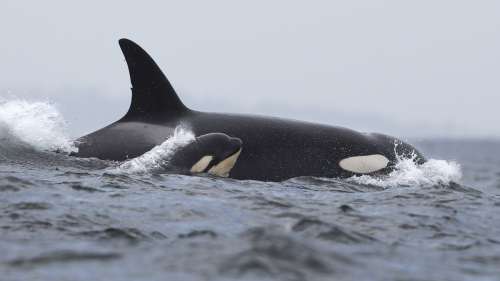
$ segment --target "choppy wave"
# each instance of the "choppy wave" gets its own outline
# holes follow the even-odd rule
[[[346,179],[298,178],[278,183],[150,174],[164,167],[176,149],[195,139],[191,131],[179,127],[171,138],[140,157],[121,163],[84,159],[32,149],[3,146],[5,139],[12,138],[42,150],[61,150],[71,144],[64,132],[64,120],[50,104],[15,101],[0,104],[0,158],[13,159],[22,158],[26,161],[0,161],[0,188],[2,212],[0,219],[0,246],[5,254],[0,256],[0,271],[4,280],[87,280],[105,277],[109,280],[378,280],[411,279],[418,275],[422,280],[497,280],[500,275],[498,264],[500,255],[499,226],[491,221],[498,221],[498,209],[500,205],[498,159],[490,157],[499,151],[500,144],[475,143],[464,150],[461,142],[446,153],[450,145],[438,142],[427,144],[427,155],[443,155],[448,159],[459,159],[466,167],[463,182],[481,190],[481,194],[450,184],[450,189],[440,187],[461,180],[461,170],[458,163],[432,159],[422,165],[415,165],[412,159],[400,160],[394,172],[381,178],[366,176]],[[108,174],[110,166],[121,174]],[[389,188],[409,185],[411,188]],[[432,188],[419,188],[430,184]]]
[[[451,161],[431,159],[421,165],[416,164],[413,159],[409,158],[400,159],[396,165],[395,170],[386,176],[371,176],[367,175],[350,177],[348,181],[360,184],[377,186],[387,188],[402,186],[424,186],[447,185],[453,182],[459,182],[462,176],[461,168],[458,163]]]
[[[38,150],[45,151],[56,151],[68,153],[77,150],[73,143],[67,132],[67,125],[63,117],[54,105],[47,102],[31,102],[23,100],[10,100],[8,101],[0,101],[0,137],[4,139],[18,140]]]
[[[448,143],[433,142],[422,146],[427,155],[441,155],[449,159],[459,159],[464,166],[464,183],[478,189],[480,193],[454,187],[450,188],[412,186],[408,188],[389,188],[381,192],[383,188],[336,179],[301,178],[278,183],[169,175],[105,174],[101,167],[65,169],[60,163],[37,161],[27,169],[20,165],[11,165],[0,162],[0,190],[2,214],[0,218],[0,246],[5,254],[0,256],[0,271],[4,280],[84,280],[106,278],[112,280],[414,280],[416,276],[422,280],[497,280],[500,275],[498,264],[500,253],[500,224],[491,223],[499,220],[500,195],[498,170],[500,162],[491,156],[500,151],[498,142],[487,146],[480,142],[463,149],[453,149],[447,154]],[[418,167],[409,161],[399,163],[399,169],[379,185],[436,183],[453,179],[459,169],[451,162],[432,160]],[[79,158],[58,155],[72,163]],[[52,153],[39,153],[44,161]],[[463,143],[457,142],[456,147],[463,148]]]
[[[184,146],[195,140],[193,132],[179,125],[175,130],[173,135],[161,144],[140,156],[124,162],[112,170],[112,172],[125,173],[149,173],[163,170],[168,164],[168,162],[173,153],[180,147]]]

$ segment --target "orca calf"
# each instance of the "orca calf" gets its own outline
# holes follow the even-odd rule
[[[173,134],[175,128],[180,125],[188,128],[197,136],[213,133],[219,133],[239,138],[243,145],[239,159],[225,176],[243,180],[280,181],[299,176],[334,177],[349,177],[355,175],[381,173],[389,173],[401,157],[412,157],[417,164],[425,163],[425,158],[412,146],[395,138],[380,134],[361,133],[345,128],[279,118],[249,115],[200,112],[187,108],[178,97],[174,89],[153,59],[138,45],[127,39],[120,39],[119,43],[128,65],[132,87],[132,100],[128,112],[118,121],[77,140],[78,152],[73,155],[80,157],[92,157],[120,161],[139,156],[163,142]],[[199,166],[203,171],[210,167],[204,165],[209,162],[206,157]]]
[[[172,157],[168,161],[169,170],[181,173],[192,173],[190,174],[205,173],[222,177],[228,177],[231,170],[234,166],[242,150],[242,142],[240,139],[231,137],[221,133],[211,133],[198,137],[187,145],[176,150]]]

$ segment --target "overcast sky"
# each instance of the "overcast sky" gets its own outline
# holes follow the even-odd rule
[[[127,37],[142,45],[158,62],[186,105],[192,108],[209,111],[254,113],[279,116],[345,126],[364,131],[376,131],[399,136],[500,137],[500,1],[461,1],[457,0],[401,1],[362,0],[356,1],[272,1],[267,0],[237,1],[36,1],[2,0],[0,11],[0,97],[50,101],[56,104],[70,124],[71,133],[76,136],[99,128],[121,117],[127,110],[130,100],[130,85],[126,65],[117,43],[118,38]]]

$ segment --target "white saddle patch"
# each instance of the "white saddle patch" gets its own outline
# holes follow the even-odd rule
[[[374,154],[372,155],[358,156],[350,157],[343,159],[339,162],[339,166],[343,169],[354,173],[365,174],[371,173],[382,169],[386,168],[390,161],[385,156],[378,154]]]

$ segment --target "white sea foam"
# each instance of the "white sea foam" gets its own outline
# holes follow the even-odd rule
[[[10,100],[6,101],[0,101],[0,137],[13,139],[24,143],[38,150],[66,152],[66,153],[77,150],[67,133],[67,125],[64,119],[55,106],[47,102],[30,102],[23,100]]]
[[[422,186],[445,185],[449,184],[452,182],[459,182],[462,176],[460,164],[450,161],[431,159],[420,165],[416,164],[413,159],[409,158],[404,159],[399,159],[395,169],[388,176],[381,177],[365,175],[361,176],[355,176],[348,179],[348,181],[361,184],[372,185],[388,188],[402,186]]]
[[[173,135],[161,144],[153,148],[149,151],[140,156],[124,162],[110,172],[123,173],[137,173],[135,174],[147,173],[160,170],[166,166],[170,158],[177,149],[186,145],[195,140],[194,134],[189,130],[179,125],[175,130]]]

